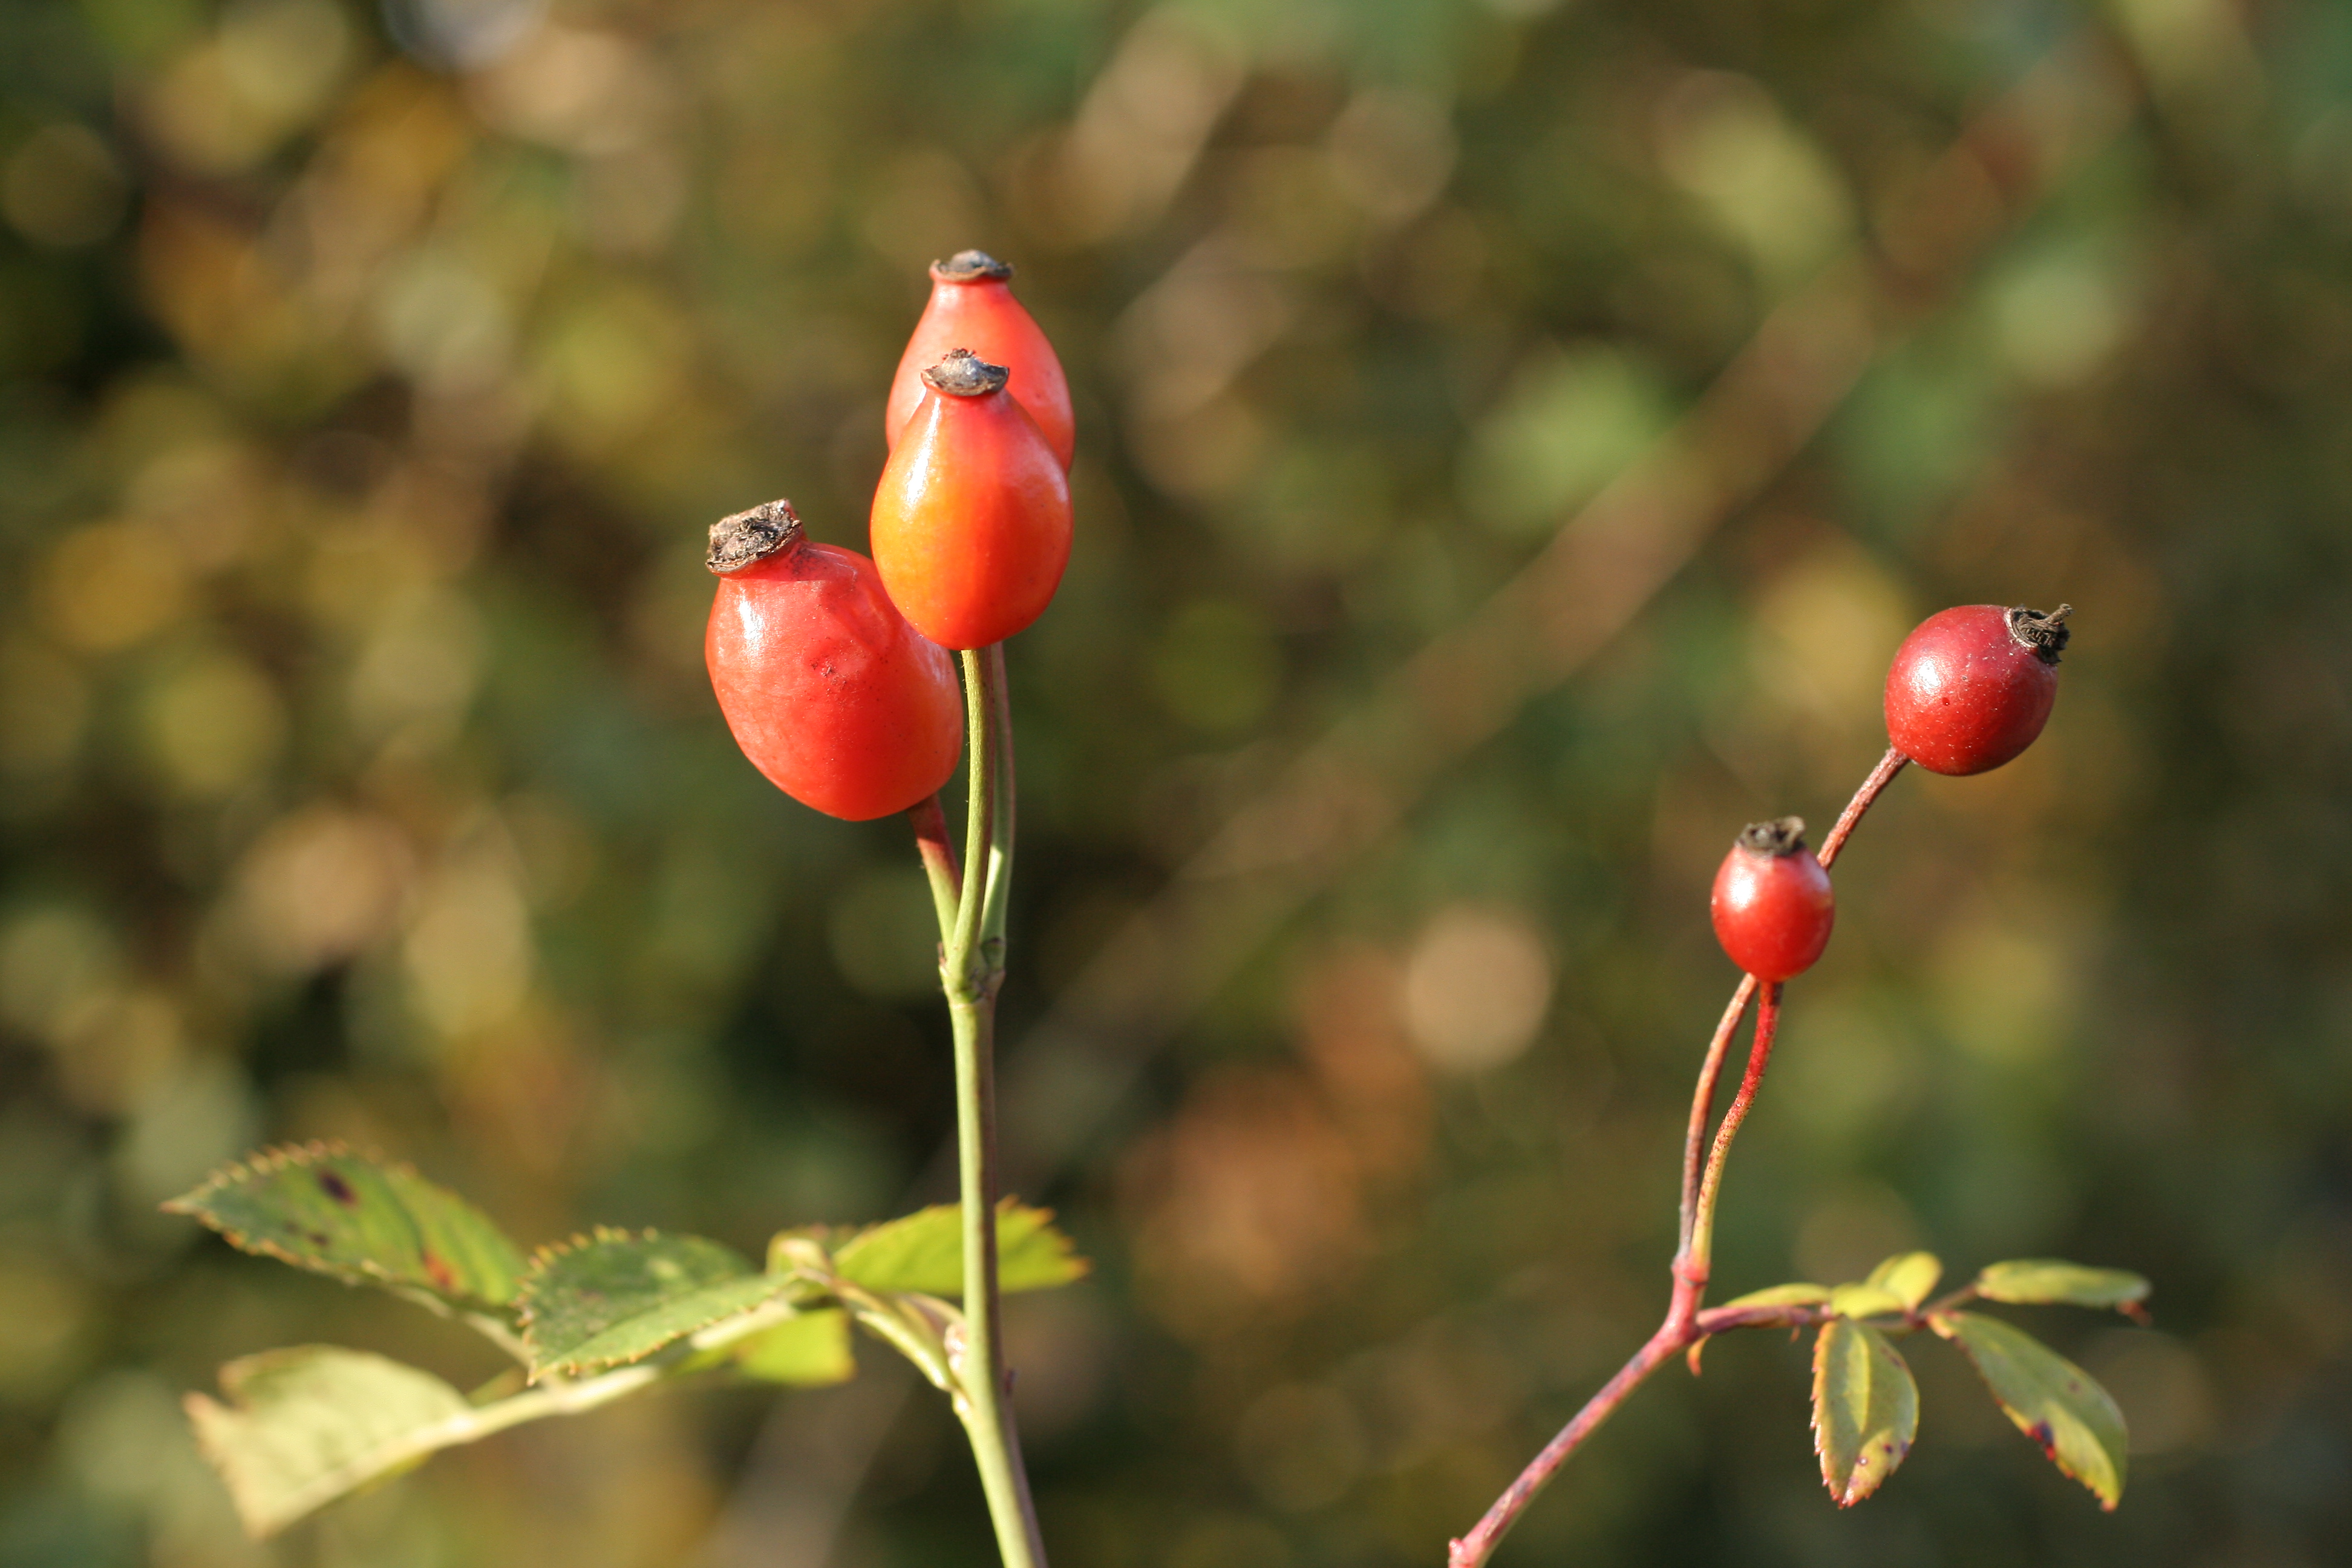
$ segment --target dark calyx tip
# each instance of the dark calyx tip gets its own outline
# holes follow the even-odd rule
[[[1805,824],[1802,818],[1791,816],[1748,825],[1738,835],[1737,845],[1753,852],[1775,858],[1786,857],[1804,848]]]
[[[2062,603],[2057,609],[2046,615],[2035,610],[2021,606],[2009,608],[2006,613],[2010,633],[2019,644],[2032,649],[2044,664],[2056,665],[2072,635],[2065,623],[2073,612],[2071,605]]]
[[[943,394],[961,397],[982,396],[1003,389],[1010,374],[1005,366],[988,363],[967,349],[958,348],[921,373],[923,381]]]
[[[933,263],[931,270],[935,278],[942,281],[971,282],[984,279],[1002,281],[1008,280],[1013,273],[1013,266],[978,249],[966,249],[943,261]]]
[[[803,536],[803,526],[788,500],[779,499],[722,519],[709,528],[709,547],[706,563],[711,572],[721,574],[736,571],[800,542]]]

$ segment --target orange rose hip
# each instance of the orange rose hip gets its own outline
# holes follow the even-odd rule
[[[959,349],[922,373],[927,390],[886,465],[873,504],[870,536],[874,558],[892,600],[916,629],[945,648],[973,649],[1003,640],[1033,623],[1051,601],[1067,563],[1073,518],[1066,472],[1034,420],[1008,393],[1008,370]]]

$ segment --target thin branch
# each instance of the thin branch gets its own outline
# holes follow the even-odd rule
[[[1719,1126],[1700,1184],[1690,1252],[1703,1268],[1710,1258],[1716,1205],[1730,1147],[1753,1102],[1769,1061],[1777,1031],[1782,984],[1777,982],[1762,986],[1754,1039],[1743,1079]]]
[[[1448,1568],[1479,1568],[1520,1515],[1579,1445],[1611,1415],[1642,1382],[1691,1342],[1695,1328],[1680,1328],[1664,1324],[1539,1453],[1502,1494],[1469,1534],[1449,1543]]]
[[[1832,868],[1850,835],[1884,790],[1911,760],[1892,745],[1848,804],[1822,844],[1816,857],[1825,870]]]
[[[1706,1147],[1706,1136],[1720,1075],[1731,1042],[1758,985],[1752,975],[1742,977],[1710,1044],[1694,1093],[1685,1151],[1678,1245],[1674,1269],[1680,1295],[1688,1294],[1687,1310],[1694,1311],[1707,1279],[1707,1262],[1693,1257],[1692,1245],[1697,1221],[1703,1157]]]
[[[998,1190],[993,1046],[995,997],[1002,977],[1003,909],[1012,854],[1010,724],[1001,647],[962,653],[968,711],[970,792],[964,882],[940,966],[954,1038],[964,1295],[962,1345],[950,1344],[950,1363],[959,1393],[956,1409],[967,1428],[1005,1568],[1044,1568],[1045,1559],[1014,1424],[1002,1338],[997,1239]]]

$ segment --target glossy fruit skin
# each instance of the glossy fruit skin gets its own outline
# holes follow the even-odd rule
[[[919,632],[943,647],[971,650],[1003,640],[1032,624],[1049,604],[1066,566],[1073,531],[1066,475],[1035,424],[1006,389],[964,397],[928,388],[882,473],[873,506],[869,536],[874,557],[893,602]]]
[[[1895,657],[1885,684],[1885,707],[1890,742],[1916,763],[1939,774],[1964,776],[1990,771],[2017,757],[2039,736],[2053,709],[2057,683],[2055,647],[2040,647],[2011,632],[2013,611],[1995,605],[1948,608],[1927,618],[1906,637]],[[2063,626],[2055,646],[2063,646]]]
[[[739,746],[765,776],[794,799],[835,817],[860,822],[907,810],[943,787],[954,772],[963,735],[963,705],[951,656],[916,632],[895,609],[871,561],[853,551],[803,540],[720,576],[706,634],[706,660],[719,704]]]
[[[1064,471],[1071,466],[1075,447],[1075,426],[1066,377],[1050,342],[994,269],[1003,267],[978,252],[967,252],[931,268],[932,293],[898,363],[886,407],[886,437],[894,450],[929,391],[920,373],[956,348],[969,349],[981,359],[1008,368],[1010,395],[1031,415]],[[965,258],[974,257],[987,267],[974,273]]]
[[[1710,910],[1715,931],[1724,950],[1741,969],[1766,984],[1783,981],[1810,969],[1824,951],[1834,923],[1834,899],[1829,876],[1811,852],[1800,843],[1793,852],[1777,855],[1758,850],[1742,842],[1736,844],[1720,866],[1713,888]]]

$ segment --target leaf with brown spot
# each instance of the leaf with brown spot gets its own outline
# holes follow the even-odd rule
[[[1877,1329],[1837,1317],[1822,1324],[1816,1342],[1813,1362],[1812,1427],[1825,1485],[1840,1507],[1850,1507],[1874,1492],[1904,1460],[1916,1436],[1918,1413],[1916,1385],[1900,1354]]]
[[[2105,1390],[2079,1368],[2011,1324],[1979,1313],[1937,1313],[1928,1320],[1936,1333],[1959,1346],[1985,1380],[2000,1407],[2063,1473],[2082,1482],[2108,1511],[2117,1507],[2126,1479],[2127,1436],[2123,1416]]]
[[[194,1216],[240,1248],[352,1282],[421,1292],[457,1305],[505,1309],[514,1301],[525,1264],[520,1250],[480,1209],[404,1165],[354,1152],[341,1144],[315,1143],[267,1151],[223,1168],[193,1191],[163,1205],[166,1211]]]

